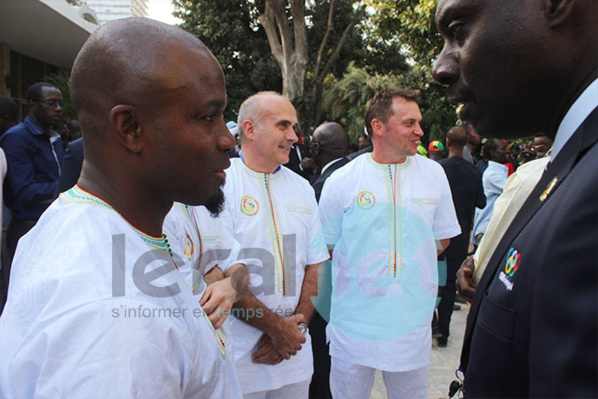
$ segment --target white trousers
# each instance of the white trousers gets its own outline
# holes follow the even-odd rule
[[[286,385],[282,387],[275,390],[254,392],[247,394],[243,395],[243,399],[307,399],[309,394],[309,386],[312,379],[309,379],[304,381],[297,383]]]
[[[374,382],[376,369],[369,367],[346,362],[332,356],[331,366],[330,385],[333,398],[338,399],[366,399],[370,397],[371,392]],[[427,395],[428,373],[428,365],[422,368],[403,372],[391,372],[383,371],[383,377],[389,399],[425,399]]]

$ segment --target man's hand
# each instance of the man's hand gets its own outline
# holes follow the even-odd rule
[[[220,328],[228,316],[232,313],[231,309],[234,303],[245,293],[248,282],[248,275],[247,268],[242,264],[235,264],[228,269],[225,275],[218,266],[211,269],[204,277],[207,287],[200,301],[200,305],[206,313],[215,329]]]
[[[278,352],[272,343],[271,339],[268,335],[264,334],[260,340],[257,345],[258,349],[254,353],[252,357],[254,363],[261,363],[266,364],[275,365],[283,361],[284,357]]]
[[[301,314],[296,314],[286,318],[280,319],[280,321],[270,334],[269,333],[274,348],[281,354],[284,359],[290,359],[290,357],[296,354],[302,348],[302,344],[306,342],[306,338],[299,330],[298,323],[305,323],[306,321],[305,317]]]
[[[477,287],[477,284],[473,280],[473,275],[475,268],[473,260],[473,257],[470,256],[465,259],[457,273],[457,289],[460,295],[465,299],[471,303]]]
[[[208,285],[200,301],[200,305],[206,313],[215,329],[220,328],[226,319],[231,313],[231,308],[237,297],[237,291],[233,286],[230,278],[226,278]]]

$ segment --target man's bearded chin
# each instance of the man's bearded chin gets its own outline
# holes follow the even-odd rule
[[[224,204],[224,200],[225,200],[223,191],[220,188],[217,193],[209,199],[207,203],[204,205],[210,213],[212,217],[217,217],[223,209]]]

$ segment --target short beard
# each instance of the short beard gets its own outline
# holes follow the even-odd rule
[[[225,200],[223,191],[219,188],[217,193],[209,199],[205,205],[206,208],[210,213],[213,218],[217,217],[223,209]]]

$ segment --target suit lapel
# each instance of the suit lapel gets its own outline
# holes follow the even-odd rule
[[[465,368],[469,357],[469,347],[472,333],[482,300],[490,284],[494,279],[495,274],[503,258],[514,240],[531,219],[552,194],[558,189],[573,167],[588,149],[598,141],[598,134],[595,130],[598,126],[598,108],[596,108],[579,127],[560,153],[543,174],[540,180],[514,219],[502,238],[491,258],[477,287],[467,321],[467,325],[461,359],[463,367]]]

